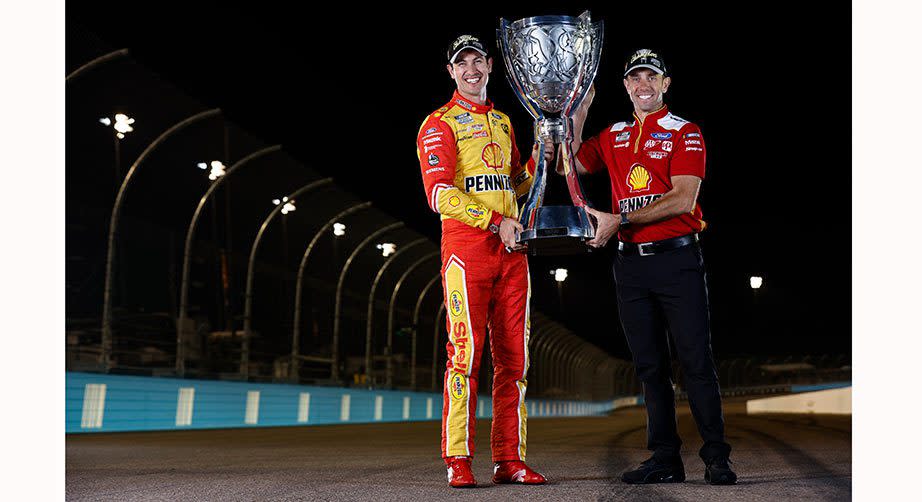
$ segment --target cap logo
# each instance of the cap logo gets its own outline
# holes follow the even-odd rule
[[[479,43],[479,41],[476,37],[469,35],[462,35],[456,40],[455,44],[456,48],[459,45],[472,41],[472,40]]]
[[[654,52],[648,49],[641,49],[634,53],[630,61],[631,64],[638,60],[638,59],[651,57],[654,58],[660,57]]]

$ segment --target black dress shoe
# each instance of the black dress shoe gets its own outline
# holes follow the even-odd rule
[[[711,460],[706,463],[705,477],[705,481],[712,485],[732,485],[737,483],[737,476],[729,466],[730,460],[724,457],[720,457]]]
[[[669,461],[659,459],[653,457],[641,463],[641,466],[637,469],[626,472],[622,474],[621,479],[624,483],[635,484],[670,483],[685,482],[685,474],[683,465],[681,459],[677,459]]]

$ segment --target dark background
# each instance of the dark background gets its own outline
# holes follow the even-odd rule
[[[68,69],[104,52],[85,54],[86,47],[131,48],[131,57],[207,107],[221,107],[226,118],[268,144],[279,143],[295,159],[416,230],[438,243],[439,219],[427,208],[415,152],[415,136],[424,117],[447,101],[454,87],[445,70],[446,44],[461,32],[479,34],[494,47],[496,21],[545,14],[577,15],[586,8],[605,23],[605,43],[596,84],[598,92],[587,122],[587,135],[631,116],[631,105],[620,83],[624,60],[635,48],[648,47],[660,51],[674,80],[666,99],[672,112],[701,126],[708,148],[707,174],[700,198],[708,228],[702,235],[711,296],[713,346],[717,355],[850,353],[851,326],[850,215],[850,113],[850,13],[834,13],[807,3],[773,3],[761,8],[704,7],[698,3],[632,5],[608,2],[506,5],[434,3],[411,7],[388,3],[360,7],[356,4],[328,5],[337,10],[299,14],[294,7],[261,2],[232,7],[220,3],[96,3],[67,5],[68,31],[79,29],[83,43],[67,45]],[[533,306],[618,357],[630,357],[618,324],[608,250],[582,258],[532,258]],[[527,151],[532,121],[509,89],[501,61],[495,60],[488,93],[499,109],[511,115],[523,151]],[[79,203],[68,203],[68,222],[76,220],[75,211],[85,211],[87,222],[112,203],[113,185],[78,181],[77,165],[68,168],[68,197],[80,190]],[[583,180],[589,196],[597,207],[610,208],[609,179],[600,175]],[[565,266],[570,274],[560,295],[549,270]],[[548,185],[550,202],[567,200],[563,182]],[[138,224],[169,225],[156,214],[135,213]],[[750,275],[761,275],[765,282],[756,295],[748,284]],[[69,316],[80,303],[69,298]]]

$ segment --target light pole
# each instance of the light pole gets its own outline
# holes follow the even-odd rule
[[[369,295],[366,318],[366,333],[365,356],[366,373],[373,382],[372,338],[373,332],[374,296],[380,280],[385,272],[398,256],[410,249],[427,241],[425,238],[419,238],[403,246],[388,257],[379,269],[372,283]],[[392,386],[392,337],[389,331],[387,339],[387,354],[386,387]]]
[[[388,340],[391,340],[393,336],[396,300],[403,283],[414,270],[420,265],[431,258],[439,256],[439,251],[434,251],[425,255],[409,266],[402,276],[397,280],[389,302],[388,311]],[[417,344],[417,327],[413,326],[412,330],[411,349],[411,388],[416,390],[416,366]]]
[[[121,165],[120,140],[125,138],[126,134],[134,130],[132,126],[136,120],[122,113],[117,113],[114,117],[114,121],[108,117],[99,118],[100,123],[107,127],[112,126],[115,132],[113,138],[114,142],[115,164],[115,182],[118,183],[121,177]]]
[[[129,51],[126,47],[106,54],[90,61],[81,66],[66,76],[65,80],[68,82],[74,78],[99,65],[128,55]]]
[[[437,273],[423,289],[418,298],[414,309],[413,318],[413,344],[415,344],[419,325],[419,316],[423,300],[431,288],[438,282],[441,277],[441,273]],[[435,371],[437,354],[437,350],[439,327],[439,319],[444,309],[444,301],[439,303],[441,306],[436,316],[433,349],[433,363],[432,388],[435,389]],[[415,373],[415,366],[412,371]]]
[[[554,278],[557,284],[557,289],[560,308],[561,315],[564,313],[564,305],[562,289],[564,281],[567,279],[568,273],[567,269],[560,268],[551,270],[550,275],[554,276]]]
[[[123,180],[116,197],[110,219],[107,247],[107,255],[105,273],[102,330],[102,344],[100,358],[104,370],[108,372],[111,367],[112,332],[111,325],[112,316],[111,311],[111,294],[116,235],[121,208],[127,192],[127,188],[134,174],[142,163],[151,153],[155,149],[168,138],[188,126],[198,121],[215,116],[221,113],[220,109],[212,109],[194,115],[176,124],[164,132],[145,148],[130,168]]]
[[[758,337],[759,331],[762,331],[759,322],[758,292],[763,284],[763,278],[760,276],[750,276],[750,286],[752,290],[752,313],[753,335]]]
[[[290,378],[293,382],[298,380],[300,359],[304,358],[300,354],[300,331],[303,277],[307,263],[312,251],[321,237],[328,231],[331,225],[334,229],[334,236],[344,235],[345,226],[338,222],[346,217],[371,206],[371,202],[363,202],[350,207],[339,213],[325,223],[313,236],[303,255],[299,267],[295,287],[295,302],[292,338],[292,350],[290,368]],[[332,359],[318,358],[311,358],[320,362],[328,362],[332,363]]]
[[[433,390],[437,390],[437,366],[438,358],[439,336],[441,329],[441,325],[440,321],[445,312],[445,303],[441,302],[435,318],[433,334],[432,363],[432,373],[431,380],[432,378],[431,386]]]
[[[184,248],[181,285],[179,317],[177,324],[177,342],[176,371],[179,376],[183,376],[185,371],[185,353],[183,341],[183,334],[187,321],[188,299],[188,289],[190,273],[191,247],[198,220],[203,209],[212,195],[228,178],[233,173],[238,169],[247,164],[252,160],[267,154],[276,152],[281,150],[281,145],[275,145],[254,152],[237,161],[212,183],[201,198],[194,212],[189,226],[187,230]]]
[[[403,222],[395,222],[379,229],[368,236],[356,247],[347,259],[342,269],[338,280],[335,299],[333,336],[331,360],[331,379],[338,382],[339,376],[339,370],[338,366],[339,360],[338,352],[340,333],[342,302],[342,291],[346,275],[351,264],[364,247],[382,235],[390,231],[404,226]],[[369,372],[368,367],[365,372]]]
[[[243,379],[248,379],[249,373],[249,358],[250,340],[252,332],[252,305],[256,255],[263,235],[268,226],[277,214],[281,213],[286,214],[294,210],[294,200],[302,194],[315,189],[332,183],[332,178],[326,178],[306,184],[285,198],[284,203],[279,202],[262,223],[251,247],[248,264],[245,298],[244,323],[244,333],[241,353],[240,372]]]

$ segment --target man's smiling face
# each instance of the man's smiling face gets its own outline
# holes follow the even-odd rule
[[[671,80],[668,76],[664,78],[662,74],[647,68],[637,68],[629,73],[624,80],[624,84],[628,94],[636,110],[646,113],[650,113],[659,109],[663,106],[663,95],[669,87]]]
[[[479,52],[473,49],[469,49],[464,51],[455,58],[455,61],[447,66],[449,73],[456,83],[458,89],[464,96],[479,96],[487,84],[492,67],[492,58],[485,57]]]

